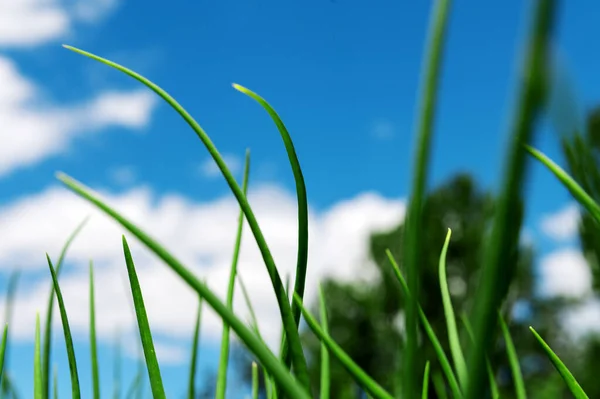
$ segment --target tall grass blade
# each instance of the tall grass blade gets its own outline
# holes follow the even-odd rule
[[[460,345],[460,341],[450,294],[448,284],[446,270],[446,256],[451,236],[451,231],[449,228],[439,261],[439,277],[441,293],[445,316],[447,326],[450,351],[453,358],[460,385],[464,391],[467,385],[467,369],[465,359]]]
[[[90,260],[89,269],[89,279],[90,289],[89,293],[90,309],[90,343],[92,372],[93,394],[93,399],[100,399],[100,384],[99,377],[98,358],[97,351],[96,330],[95,307],[95,294],[94,285],[93,262]]]
[[[195,391],[196,383],[197,358],[198,354],[199,342],[200,331],[202,312],[202,298],[200,297],[198,302],[198,306],[197,315],[194,328],[194,333],[192,341],[192,349],[189,373],[188,386],[188,399],[195,399],[196,397]]]
[[[484,252],[482,276],[475,298],[474,321],[475,345],[469,356],[468,362],[469,372],[469,388],[466,395],[467,399],[481,399],[485,388],[484,368],[486,355],[495,337],[497,322],[496,312],[504,299],[514,271],[507,269],[513,249],[519,245],[518,223],[521,219],[522,207],[522,188],[526,177],[527,156],[522,150],[522,145],[531,142],[535,123],[543,108],[547,95],[545,75],[553,23],[556,9],[556,0],[538,0],[534,10],[533,30],[527,45],[522,72],[522,90],[517,100],[515,112],[506,159],[507,158],[490,238]]]
[[[53,284],[51,284],[47,307],[47,309],[44,329],[43,348],[43,356],[42,354],[43,368],[42,374],[43,380],[43,398],[49,398],[50,388],[50,363],[52,340],[52,322],[53,314],[55,289]],[[66,241],[62,249],[56,264],[56,270],[55,270],[57,277],[60,276],[64,262],[65,257],[69,248],[74,240],[78,236],[89,220],[89,216],[82,220],[76,227]]]
[[[432,376],[432,380],[435,392],[437,396],[437,398],[442,399],[448,399],[448,394],[447,396],[446,388],[442,374],[439,372],[434,372]]]
[[[563,379],[567,385],[570,391],[573,395],[575,399],[589,399],[587,395],[583,390],[575,378],[569,370],[556,354],[553,351],[533,327],[529,326],[530,329],[546,354]]]
[[[114,357],[113,372],[113,399],[121,399],[121,340],[120,335],[121,334],[117,333]]]
[[[292,139],[286,127],[273,107],[264,99],[254,92],[238,84],[232,86],[237,90],[247,95],[256,101],[265,109],[272,119],[277,127],[284,143],[291,167],[293,172],[296,188],[298,207],[298,244],[297,263],[294,288],[294,292],[303,300],[305,287],[308,259],[308,206],[307,191],[303,174]],[[301,313],[299,307],[292,301],[292,313],[297,327],[299,326],[300,316]],[[287,366],[291,365],[291,360],[287,340],[283,348],[283,357]]]
[[[61,317],[65,341],[69,364],[72,389],[72,399],[80,399],[81,395],[76,361],[72,337],[67,316],[66,309],[56,273],[51,260],[47,253],[46,256],[52,279]]]
[[[325,344],[331,353],[341,364],[364,390],[375,399],[391,399],[394,397],[386,391],[361,368],[353,361],[350,357],[328,334],[324,332],[317,321],[302,304],[301,298],[295,296],[294,299],[301,308],[302,314],[307,324],[320,341]]]
[[[267,243],[252,209],[243,193],[219,152],[203,129],[179,103],[160,87],[141,75],[109,60],[70,46],[63,47],[93,59],[118,70],[139,81],[157,94],[171,106],[188,124],[198,136],[217,165],[244,213],[262,256],[274,289],[287,339],[290,341],[290,348],[294,372],[300,383],[305,387],[306,391],[310,391],[310,384],[305,356],[303,352],[299,334],[292,315],[289,300],[285,294],[282,281]]]
[[[9,326],[6,341],[6,347],[4,357],[4,361],[3,372],[0,376],[0,399],[4,398],[5,394],[8,394],[9,389],[8,385],[8,377],[7,375],[9,367],[8,365],[9,361],[9,351],[10,347],[9,343],[10,337],[10,327],[12,324],[12,318],[14,303],[14,299],[20,276],[20,272],[18,269],[11,272],[7,286],[6,292],[5,313],[5,317],[4,324]]]
[[[0,344],[0,376],[3,376],[5,358],[8,336],[8,325],[5,325],[3,332],[2,338],[2,342]]]
[[[58,399],[59,396],[58,391],[58,376],[57,378],[58,371],[56,365],[53,369],[53,397],[54,399]]]
[[[259,385],[258,370],[257,365],[254,361],[252,364],[252,398],[254,399],[258,399],[259,389]]]
[[[330,366],[329,351],[326,345],[322,342],[321,347],[321,370],[320,393],[320,399],[329,399],[330,395]],[[325,335],[329,335],[327,309],[324,295],[320,283],[319,285],[319,293],[320,313],[321,327]]]
[[[499,389],[497,384],[492,366],[488,356],[486,354],[486,366],[490,387],[491,399],[498,399],[500,396]],[[472,330],[472,327],[465,313],[461,316],[463,323],[472,343],[475,341],[474,334]]]
[[[42,377],[41,360],[40,325],[39,312],[36,316],[35,340],[34,349],[34,377],[33,381],[34,385],[34,399],[43,399]]]
[[[135,398],[138,393],[139,392],[142,381],[143,375],[143,370],[139,369],[132,381],[128,389],[125,397],[128,399],[132,399]]]
[[[498,313],[499,321],[505,342],[507,354],[513,377],[515,389],[516,399],[526,399],[527,397],[523,377],[519,363],[519,359],[511,336],[507,325],[499,311]]]
[[[429,385],[430,361],[427,361],[425,366],[424,377],[423,375],[422,395],[422,399],[428,399]]]
[[[225,399],[227,383],[227,375],[229,355],[230,327],[223,321],[223,326],[220,356],[215,395],[215,399]],[[242,239],[242,235],[244,223],[244,212],[240,210],[236,235],[232,262],[230,272],[226,302],[229,309],[233,310],[233,300],[237,271],[237,267]],[[245,159],[245,164],[243,178],[243,185],[242,190],[245,197],[247,195],[250,163],[250,153],[247,149]]]
[[[419,304],[417,302],[420,321],[434,349],[441,367],[448,381],[450,389],[454,398],[459,399],[463,397],[458,381],[453,371],[449,361],[438,338],[430,324],[424,312]],[[400,284],[406,298],[412,296],[406,281],[399,268],[398,264],[388,248],[386,252],[388,258],[393,268],[395,274]]]
[[[301,385],[277,359],[265,344],[249,329],[235,315],[205,284],[201,282],[178,260],[158,243],[132,223],[103,202],[91,190],[75,180],[63,174],[59,174],[58,178],[68,188],[100,209],[128,230],[161,259],[207,302],[223,320],[229,324],[233,330],[246,345],[250,351],[254,353],[261,363],[282,386],[290,396],[309,399],[308,390]]]
[[[421,88],[421,96],[417,118],[415,155],[413,167],[413,177],[407,215],[404,243],[405,263],[409,288],[413,295],[408,300],[406,312],[406,342],[404,358],[405,363],[403,385],[405,397],[410,398],[417,397],[417,381],[416,354],[418,347],[417,335],[418,315],[418,307],[417,303],[420,293],[420,258],[424,233],[422,227],[422,209],[427,183],[428,168],[435,115],[435,107],[440,76],[448,17],[451,0],[437,0],[434,4],[430,19],[428,38],[424,60]]]
[[[166,399],[166,396],[163,385],[159,366],[154,347],[150,328],[146,312],[142,293],[130,250],[125,235],[122,238],[123,247],[127,268],[131,289],[138,325],[140,336],[152,392],[154,398],[161,399]]]

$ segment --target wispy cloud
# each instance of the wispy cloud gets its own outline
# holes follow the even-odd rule
[[[540,278],[540,294],[547,297],[557,297],[578,298],[582,297],[591,292],[592,284],[592,275],[588,264],[580,251],[572,249],[562,249],[550,253],[541,259],[539,268]]]
[[[553,214],[544,216],[540,224],[542,232],[546,235],[555,240],[560,241],[568,240],[573,238],[577,235],[580,217],[580,212],[576,204],[570,204]]]

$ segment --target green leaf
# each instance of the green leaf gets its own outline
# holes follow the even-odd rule
[[[2,376],[3,375],[5,359],[5,355],[6,351],[8,336],[8,325],[6,324],[4,328],[2,337],[2,341],[0,345],[0,376]]]
[[[442,299],[447,327],[450,351],[453,358],[457,375],[462,389],[466,389],[467,383],[467,369],[465,359],[460,345],[460,341],[450,294],[447,280],[446,269],[446,256],[451,236],[451,230],[448,229],[446,239],[440,256],[439,265],[439,276]]]
[[[241,189],[226,164],[224,160],[208,136],[201,127],[181,105],[164,90],[146,78],[135,72],[111,61],[68,45],[63,47],[105,64],[120,71],[137,80],[152,90],[164,100],[183,118],[194,131],[200,139],[220,170],[243,211],[259,248],[273,287],[277,299],[285,333],[290,343],[290,348],[292,352],[292,362],[297,378],[306,391],[310,391],[310,383],[308,375],[306,361],[302,348],[299,335],[291,310],[289,300],[285,293],[282,281],[269,248],[254,213]]]
[[[430,363],[431,362],[427,361],[425,366],[424,377],[423,375],[422,395],[422,399],[428,399],[429,383]]]
[[[34,399],[43,399],[42,379],[41,360],[40,337],[40,327],[39,312],[36,316],[35,343],[34,350]]]
[[[530,329],[550,360],[561,376],[567,385],[570,391],[573,395],[575,399],[589,399],[587,395],[583,390],[577,381],[566,366],[547,344],[540,335],[536,332],[534,328],[530,326]]]
[[[498,312],[499,321],[505,341],[508,358],[512,373],[515,386],[515,393],[517,399],[526,399],[527,395],[526,394],[525,386],[522,373],[520,368],[518,356],[508,328],[500,312]]]
[[[47,253],[46,256],[52,279],[59,307],[63,329],[67,353],[69,362],[72,390],[72,395],[73,399],[78,399],[81,397],[79,381],[75,355],[72,337],[67,316],[66,309],[61,291],[59,286],[58,279],[50,258]]]
[[[417,397],[417,375],[416,360],[418,345],[417,339],[418,307],[417,303],[420,293],[420,257],[423,241],[422,212],[427,183],[428,171],[438,90],[450,4],[451,0],[437,0],[434,4],[430,18],[428,40],[424,57],[422,81],[420,91],[421,97],[418,112],[416,131],[416,141],[414,151],[414,159],[411,191],[405,223],[404,250],[408,284],[413,296],[409,297],[406,308],[406,341],[404,359],[404,370],[403,389],[407,398]]]
[[[264,343],[236,317],[234,313],[224,304],[218,298],[205,284],[201,282],[177,259],[153,239],[124,217],[103,202],[88,187],[61,173],[58,178],[70,189],[103,211],[129,231],[162,260],[208,303],[223,320],[228,323],[240,339],[254,353],[261,363],[282,386],[290,396],[303,399],[310,399],[308,393],[278,360]]]
[[[197,359],[199,344],[200,328],[201,324],[202,308],[202,299],[200,296],[198,303],[198,307],[196,320],[194,329],[194,333],[192,341],[192,351],[191,356],[189,376],[188,383],[188,399],[196,399],[195,391],[195,387],[197,363]]]
[[[227,380],[229,353],[230,329],[228,325],[224,321],[223,327],[219,365],[217,377],[215,399],[225,399]],[[244,222],[244,215],[242,210],[240,210],[237,229],[232,262],[230,272],[226,302],[229,309],[233,310],[233,300],[239,254],[241,245]],[[243,195],[247,196],[250,162],[250,153],[247,149],[246,153],[243,180]]]
[[[357,365],[343,349],[321,328],[316,320],[303,305],[300,297],[294,296],[294,299],[301,308],[302,314],[307,324],[320,341],[325,344],[331,353],[351,375],[357,383],[369,394],[376,399],[393,399],[393,396],[387,392],[361,368]]]
[[[481,277],[474,300],[473,325],[476,340],[473,349],[469,353],[468,363],[469,373],[469,388],[466,395],[466,399],[479,399],[483,396],[485,388],[485,357],[494,341],[497,324],[496,313],[505,297],[514,273],[514,268],[509,268],[511,264],[512,249],[519,245],[519,234],[523,203],[522,193],[526,176],[528,156],[522,150],[522,145],[532,142],[535,125],[543,110],[547,96],[547,84],[546,77],[553,25],[557,8],[555,0],[538,0],[533,10],[533,23],[523,59],[520,92],[515,103],[514,117],[511,125],[507,151],[503,158],[506,162],[501,181],[490,238],[485,245]]]
[[[329,352],[326,344],[322,342],[321,347],[321,372],[320,395],[320,399],[329,399],[330,395],[330,365]],[[329,335],[327,309],[324,295],[320,283],[319,286],[319,293],[320,313],[321,327],[324,334]]]
[[[100,389],[99,374],[97,354],[96,328],[95,313],[95,295],[94,286],[93,263],[94,262],[90,261],[89,268],[89,276],[90,290],[89,294],[90,306],[90,340],[91,360],[92,370],[93,392],[93,399],[100,399]]]
[[[254,399],[258,399],[259,387],[258,370],[256,362],[252,362],[252,398]]]
[[[161,374],[153,343],[152,336],[146,312],[142,293],[141,289],[131,254],[126,238],[123,235],[122,239],[123,247],[127,268],[139,331],[151,387],[154,398],[161,399],[166,399],[166,395],[163,386]]]
[[[43,348],[43,353],[42,357],[43,367],[42,375],[43,381],[43,398],[49,398],[50,389],[50,363],[52,340],[52,323],[55,289],[52,283],[48,300],[47,308],[44,331]],[[89,216],[84,218],[67,239],[62,249],[56,264],[56,275],[59,276],[68,250],[74,240],[78,236],[89,220]]]

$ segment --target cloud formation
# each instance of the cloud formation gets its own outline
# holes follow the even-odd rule
[[[570,204],[553,214],[547,215],[541,220],[541,228],[543,233],[549,237],[557,241],[563,241],[571,239],[577,235],[578,231],[580,216],[580,212],[578,206],[575,204]]]

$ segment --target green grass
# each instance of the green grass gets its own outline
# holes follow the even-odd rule
[[[500,313],[514,270],[506,270],[507,258],[519,239],[518,223],[528,165],[533,159],[541,162],[569,191],[584,209],[600,223],[600,205],[562,169],[543,154],[530,146],[540,116],[547,111],[548,73],[546,65],[552,43],[553,22],[556,17],[556,1],[538,0],[533,11],[533,21],[523,60],[521,82],[510,129],[509,144],[503,158],[507,162],[499,178],[498,201],[491,232],[486,242],[473,315],[461,315],[467,337],[461,340],[446,274],[446,253],[452,245],[450,229],[440,249],[439,277],[449,353],[444,348],[421,306],[420,273],[423,237],[422,214],[427,185],[436,106],[450,6],[450,0],[437,0],[433,7],[429,37],[424,57],[422,91],[417,115],[412,186],[407,212],[402,269],[388,249],[387,256],[406,304],[406,342],[390,342],[390,351],[403,347],[403,367],[398,379],[405,398],[427,398],[432,388],[440,398],[479,399],[489,390],[493,399],[499,398],[499,389],[488,353],[498,332],[503,335],[517,399],[525,399],[527,395],[517,353],[508,328]],[[198,295],[198,307],[192,340],[187,386],[181,388],[189,399],[196,397],[197,364],[203,306],[208,306],[224,321],[215,398],[225,399],[228,385],[230,333],[234,333],[254,357],[251,372],[251,398],[259,397],[259,369],[263,372],[267,399],[290,398],[308,399],[315,396],[315,387],[319,386],[318,398],[332,398],[330,367],[332,361],[339,362],[372,399],[393,399],[393,395],[356,363],[331,336],[326,300],[319,286],[318,305],[320,320],[313,316],[305,304],[304,297],[308,264],[308,195],[300,162],[289,132],[274,108],[258,94],[238,84],[233,85],[235,89],[253,99],[264,109],[275,125],[283,142],[295,183],[298,209],[298,244],[295,279],[286,289],[251,206],[246,198],[250,172],[248,151],[241,187],[235,179],[208,135],[185,109],[162,88],[139,74],[113,62],[85,51],[65,45],[69,49],[113,68],[135,79],[157,94],[188,124],[216,163],[239,205],[240,211],[225,302],[165,248],[86,186],[61,172],[57,177],[67,188],[114,220],[158,257]],[[96,321],[93,264],[89,268],[89,295],[92,392],[80,392],[78,368],[67,313],[58,278],[69,246],[84,226],[84,220],[68,239],[54,268],[51,258],[47,257],[52,282],[42,341],[39,314],[36,319],[34,361],[34,399],[46,399],[50,397],[51,325],[54,298],[58,302],[69,363],[73,398],[88,397],[99,398],[101,388],[96,341]],[[280,352],[275,354],[264,341],[247,289],[237,271],[244,220],[248,225],[262,256],[280,312],[282,331]],[[167,398],[139,283],[127,240],[123,237],[124,266],[127,270],[144,357],[137,374],[125,392],[125,397],[140,397],[143,393],[143,374],[148,373],[152,398]],[[319,381],[311,381],[299,331],[301,316],[321,345]],[[574,396],[579,399],[588,397],[567,367],[532,327],[531,332]],[[7,317],[0,347],[0,373],[4,393],[11,383],[6,370],[13,288],[8,288]],[[435,350],[435,359],[426,359],[425,370],[416,368],[419,328]],[[250,314],[250,321],[243,321],[232,306],[236,283],[240,287]],[[114,359],[113,398],[121,398],[121,349],[118,343]],[[434,362],[440,364],[441,372],[431,366]],[[467,348],[460,346],[465,341],[472,343]],[[57,393],[56,377],[52,386]]]

